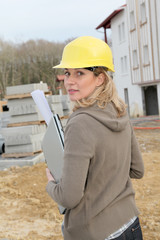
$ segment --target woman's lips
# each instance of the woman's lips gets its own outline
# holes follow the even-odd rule
[[[69,89],[68,92],[69,94],[73,94],[79,91],[75,89]]]

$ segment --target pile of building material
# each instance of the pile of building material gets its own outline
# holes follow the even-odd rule
[[[63,110],[61,99],[61,96],[59,95],[49,95],[48,97],[47,95],[47,100],[49,105],[52,112],[58,114],[60,118],[61,117],[64,115]]]
[[[5,142],[4,138],[2,134],[2,129],[8,126],[6,125],[9,123],[10,115],[8,111],[7,102],[8,101],[0,101],[0,154],[4,153],[5,146]]]
[[[71,110],[71,103],[69,99],[68,95],[50,95],[46,97],[52,112],[57,114],[61,117],[64,116],[68,116]]]
[[[48,95],[47,98],[48,103],[52,112],[58,114],[61,119],[62,125],[64,129],[66,125],[66,124],[68,120],[68,118],[71,112],[72,107],[71,106],[71,101],[69,100],[69,96],[67,95]]]
[[[20,156],[24,156],[28,155],[41,151],[41,144],[46,128],[45,124],[41,125],[31,125],[15,127],[10,127],[2,129],[2,134],[5,138],[5,153],[8,154],[12,154],[16,156],[17,153],[19,157]]]
[[[6,96],[4,97],[8,100],[9,116],[10,114],[9,122],[6,127],[3,127],[1,131],[5,141],[5,152],[1,157],[22,157],[29,156],[33,155],[42,151],[41,145],[43,137],[45,133],[46,129],[46,125],[44,119],[30,94],[33,91],[38,89],[43,91],[46,97],[52,112],[58,114],[62,120],[63,127],[65,127],[69,112],[70,112],[70,103],[69,99],[67,95],[53,95],[49,92],[48,87],[46,83],[42,83],[38,84],[31,84],[15,86],[7,87],[6,92]]]
[[[9,112],[10,116],[10,121],[6,128],[2,128],[2,134],[5,140],[5,153],[1,156],[6,157],[19,157],[32,155],[42,151],[41,147],[41,143],[46,129],[46,126],[44,120],[30,94],[33,91],[37,89],[43,90],[45,94],[50,94],[48,87],[46,83],[42,83],[40,84],[31,84],[7,87],[6,91],[7,95],[5,97],[8,101]]]
[[[1,155],[4,151],[4,145],[5,147],[4,143],[5,145],[4,140],[4,139],[2,135],[0,133],[0,153]]]
[[[6,94],[6,99],[8,99],[8,104],[10,116],[10,125],[11,127],[13,122],[13,124],[17,123],[39,121],[44,121],[44,120],[31,96],[31,92],[37,89],[39,89],[43,91],[47,94],[49,93],[47,84],[46,83],[43,83],[39,84],[30,84],[15,86],[7,87],[6,91],[7,95]]]
[[[61,99],[63,111],[64,116],[66,116],[70,115],[70,114],[72,110],[72,104],[70,100],[68,95],[61,95]]]
[[[7,127],[8,123],[9,125],[10,119],[10,115],[9,111],[4,111],[6,112],[0,112],[0,132],[1,134],[1,129]]]

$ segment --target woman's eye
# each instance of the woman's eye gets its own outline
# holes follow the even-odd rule
[[[79,76],[83,75],[83,72],[79,71],[77,73],[78,77]]]
[[[69,72],[65,72],[64,74],[65,76],[69,76]]]

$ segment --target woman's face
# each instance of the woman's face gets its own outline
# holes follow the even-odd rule
[[[95,89],[97,87],[102,84],[102,83],[99,78],[99,76],[97,77],[94,75],[92,71],[86,69],[80,68],[78,69],[65,69],[65,75],[64,84],[67,91],[69,95],[71,101],[73,101],[80,100],[89,96]]]

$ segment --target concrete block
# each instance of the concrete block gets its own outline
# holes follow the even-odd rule
[[[68,95],[62,95],[61,97],[63,112],[64,117],[65,115],[69,115],[71,112],[73,108],[73,102],[71,102]]]
[[[0,154],[4,152],[4,145],[5,141],[2,135],[0,133]]]
[[[69,110],[70,108],[70,100],[68,95],[61,95],[61,100],[63,108],[63,110],[67,110],[65,109]]]
[[[62,105],[61,103],[52,103],[51,106],[51,111],[54,113],[59,115],[60,117],[63,116],[63,112]]]
[[[10,115],[9,111],[5,111],[7,112],[0,112],[0,128],[4,128],[7,127],[8,124],[10,120]]]
[[[48,96],[50,102],[55,103],[60,103],[61,101],[61,96],[59,95],[50,95],[52,96]]]
[[[20,135],[26,135],[37,134],[45,132],[46,128],[46,125],[44,124],[40,125],[29,125],[25,126],[13,127],[4,128],[3,127],[2,132],[5,137],[17,135],[17,134]]]
[[[32,84],[27,84],[14,86],[10,86],[6,88],[6,95],[10,95],[23,94],[30,93],[35,90],[39,89],[45,92],[48,92],[48,87],[46,83],[34,83]]]
[[[18,167],[27,166],[31,166],[36,164],[40,162],[44,162],[45,161],[44,154],[42,153],[38,153],[40,154],[36,154],[33,156],[26,157],[15,159],[17,158],[8,158],[10,159],[0,157],[0,170],[4,170],[11,167],[12,166],[20,166]]]
[[[5,146],[5,152],[6,154],[10,153],[8,154],[14,153],[12,154],[19,153],[27,153],[40,151],[42,150],[41,143],[42,145],[42,141],[37,141],[30,144],[18,145],[11,145]]]
[[[28,144],[31,143],[42,140],[44,136],[45,132],[37,134],[31,135],[33,134],[25,134],[21,133],[21,134],[19,133],[11,135],[2,135],[4,136],[5,146],[18,145]]]
[[[52,96],[48,96],[47,99],[48,102],[52,112],[58,114],[60,117],[64,115],[63,113],[63,109],[61,97],[60,95],[50,95]]]
[[[37,113],[41,114],[40,113],[33,99],[31,98],[23,98],[21,99],[14,99],[8,100],[8,104],[10,116],[21,115],[35,113],[39,112]]]
[[[36,121],[44,121],[44,119],[40,113],[34,113],[32,114],[21,115],[13,116],[10,118],[10,122],[9,122],[10,124],[17,123],[31,122]]]

